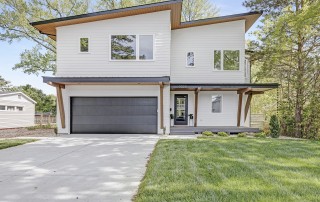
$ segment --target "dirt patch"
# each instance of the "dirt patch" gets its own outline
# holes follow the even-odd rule
[[[4,129],[0,130],[0,138],[5,138],[22,137],[53,137],[57,135],[54,133],[54,129],[41,129],[29,130],[26,128],[19,128],[15,129]]]

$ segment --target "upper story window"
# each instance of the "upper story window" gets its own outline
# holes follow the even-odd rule
[[[19,111],[23,111],[23,107],[17,107],[18,112]]]
[[[240,51],[238,50],[215,50],[214,53],[214,70],[239,70],[240,68]]]
[[[15,106],[7,106],[7,111],[15,111]]]
[[[187,62],[186,66],[189,67],[194,67],[195,65],[195,56],[194,52],[187,52],[187,57],[186,62]]]
[[[148,60],[153,60],[154,58],[154,44],[153,35],[111,35],[111,60],[139,60],[143,61]]]
[[[212,98],[212,113],[221,113],[222,111],[222,95],[213,95]]]
[[[87,38],[80,38],[80,52],[87,53],[85,52],[89,52],[89,39]]]

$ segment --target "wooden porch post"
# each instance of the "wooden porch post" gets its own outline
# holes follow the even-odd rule
[[[195,91],[195,104],[194,109],[195,107],[194,114],[195,112],[194,117],[194,127],[197,127],[197,123],[198,111],[198,96],[200,89],[201,88],[197,88]]]
[[[237,93],[239,94],[238,102],[238,106],[237,119],[237,127],[241,126],[240,125],[241,119],[242,103],[243,93],[241,92]]]
[[[57,94],[57,98],[59,109],[61,123],[61,127],[64,128],[65,128],[65,114],[63,101],[62,92],[61,88],[65,87],[62,85],[58,85],[60,84],[56,85]]]
[[[163,82],[158,83],[160,84],[160,128],[162,129],[164,128],[164,124],[163,109],[163,92],[164,86]]]
[[[244,114],[245,112],[244,116],[245,114],[244,120],[245,122],[248,114],[248,113],[250,105],[252,98],[252,93],[249,93],[247,98],[245,107],[245,111]]]

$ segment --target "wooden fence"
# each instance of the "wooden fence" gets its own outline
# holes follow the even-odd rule
[[[43,114],[36,114],[35,117],[35,124],[44,125],[51,124],[55,124],[56,122],[56,117],[51,115]]]
[[[258,128],[263,129],[265,122],[265,115],[263,114],[251,114],[251,127],[256,128]]]

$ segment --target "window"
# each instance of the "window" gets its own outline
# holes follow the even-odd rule
[[[15,106],[7,106],[7,110],[10,111],[15,111]]]
[[[195,59],[194,52],[188,52],[187,55],[187,67],[194,67],[195,65]]]
[[[23,107],[17,107],[18,112],[19,111],[23,111]]]
[[[139,38],[139,59],[142,60],[153,60],[153,36],[151,35],[140,35]]]
[[[0,110],[6,110],[6,107],[4,105],[0,105]]]
[[[212,113],[221,113],[222,109],[222,96],[220,95],[215,95],[213,96],[212,97]]]
[[[240,68],[240,51],[238,50],[222,50],[224,51],[219,50],[215,50],[214,53],[214,63],[213,61],[214,70],[239,70]]]
[[[221,50],[215,50],[214,53],[214,70],[221,70]]]
[[[233,50],[225,50],[224,53],[223,64],[224,62],[224,70],[239,70],[239,50],[231,51]]]
[[[80,38],[80,52],[89,52],[89,39],[87,38]]]
[[[111,35],[111,60],[142,60],[140,61],[147,60],[153,60],[154,58],[154,45],[153,35]]]

